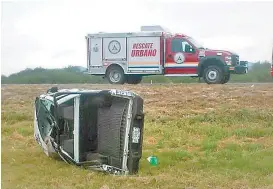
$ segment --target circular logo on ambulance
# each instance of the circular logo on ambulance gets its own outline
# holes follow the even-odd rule
[[[108,50],[113,54],[116,54],[120,52],[121,48],[121,46],[119,42],[120,41],[114,40],[110,41],[110,42],[108,46]]]
[[[179,52],[180,53],[176,53],[174,57],[174,61],[178,64],[180,64],[184,62],[185,61],[185,57],[184,54]]]

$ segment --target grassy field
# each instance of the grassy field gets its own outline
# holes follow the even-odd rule
[[[118,188],[192,188],[269,188],[273,188],[273,84],[263,85],[216,85],[210,86],[206,84],[158,85],[115,86],[79,85],[57,85],[61,88],[81,88],[90,89],[105,88],[115,88],[131,90],[141,95],[145,101],[145,123],[143,157],[140,163],[139,175],[124,177],[107,175],[81,169],[58,160],[48,158],[33,138],[33,105],[35,97],[48,89],[51,85],[2,85],[1,89],[2,111],[2,142],[2,188],[99,188],[103,189]],[[159,157],[159,167],[150,167],[146,158],[153,154]]]

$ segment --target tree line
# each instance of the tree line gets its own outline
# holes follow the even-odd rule
[[[9,76],[1,75],[1,83],[4,84],[58,84],[81,83],[96,83],[100,84],[108,82],[100,76],[93,76],[83,73],[85,68],[77,66],[70,66],[60,69],[47,69],[39,67],[34,69],[28,68],[24,70]],[[249,73],[240,75],[235,74],[231,76],[230,82],[273,82],[273,80],[270,75],[271,63],[266,61],[262,62],[257,62],[249,65]],[[165,77],[160,75],[158,76],[147,76],[143,78],[142,82],[145,83],[194,83],[198,82],[198,78],[184,77]]]

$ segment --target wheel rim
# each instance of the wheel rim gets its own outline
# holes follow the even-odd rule
[[[218,72],[217,74],[217,71],[213,70],[210,70],[207,75],[208,79],[211,80],[216,80],[217,76]]]
[[[109,75],[110,81],[114,83],[115,83],[119,82],[121,78],[121,74],[119,72],[115,71],[111,71]]]

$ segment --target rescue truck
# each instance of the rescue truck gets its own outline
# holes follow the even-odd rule
[[[87,42],[87,74],[105,76],[111,84],[137,84],[141,82],[143,76],[153,75],[176,76],[187,76],[203,78],[207,84],[223,84],[228,82],[232,73],[237,74],[246,73],[246,67],[240,65],[239,55],[235,53],[223,50],[213,50],[204,47],[191,37],[184,34],[176,34],[166,31],[160,26],[142,26],[140,32],[120,33],[101,33],[89,34],[85,37]]]

